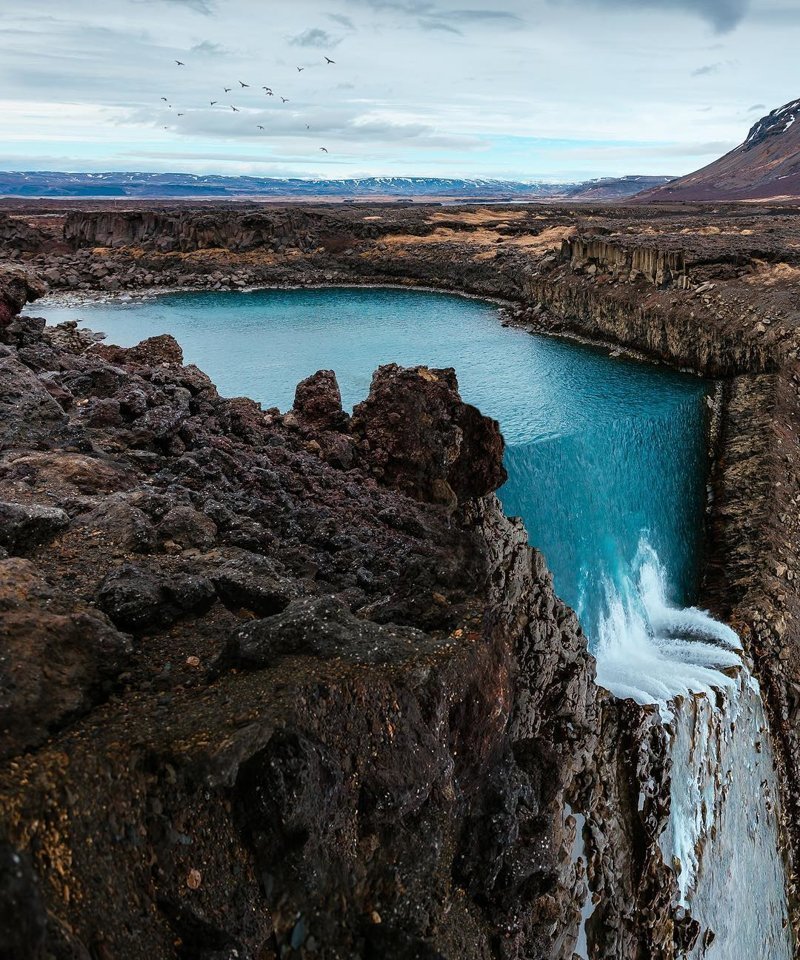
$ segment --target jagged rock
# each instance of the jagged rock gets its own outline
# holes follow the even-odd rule
[[[3,339],[4,332],[26,303],[35,300],[43,295],[47,291],[44,283],[21,270],[0,269],[0,342],[7,342]]]
[[[128,662],[131,650],[128,638],[116,631],[102,614],[72,601],[46,581],[29,561],[13,558],[0,561],[0,664],[0,755],[5,757],[38,744],[69,721],[83,714],[106,695],[109,682],[115,678]]]
[[[99,356],[113,364],[121,364],[141,366],[174,365],[180,365],[183,361],[183,355],[181,347],[172,335],[164,334],[146,339],[133,347],[127,348],[102,344],[96,346],[93,351]]]
[[[374,375],[368,398],[354,409],[352,431],[361,440],[363,460],[382,482],[396,487],[425,502],[452,504],[461,499],[485,495],[500,486],[507,479],[502,460],[504,446],[497,422],[486,417],[460,399],[454,369],[434,370],[424,367],[404,369],[392,364],[380,368]]]
[[[168,577],[155,570],[144,569],[133,565],[127,564],[105,577],[97,592],[97,604],[116,625],[126,630],[136,632],[160,626],[168,626],[184,615],[206,612],[217,597],[211,582],[201,577]]]
[[[289,581],[277,574],[273,565],[265,558],[257,555],[244,553],[210,572],[210,577],[222,602],[234,609],[243,608],[261,616],[268,616],[282,611],[290,602],[296,591]]]
[[[14,357],[0,355],[0,448],[36,444],[51,431],[53,426],[64,422],[65,415],[58,403],[52,398],[43,384],[29,369]]]
[[[159,536],[162,541],[169,540],[177,543],[182,546],[194,546],[204,548],[211,546],[215,541],[218,533],[217,526],[209,517],[189,506],[176,506],[165,515],[159,524],[158,529]]]
[[[356,662],[383,663],[401,660],[413,653],[416,646],[426,640],[423,633],[412,628],[377,624],[355,617],[343,602],[332,596],[296,599],[281,613],[263,620],[257,620],[235,630],[226,648],[223,663],[259,669],[271,665],[281,656],[303,654],[326,658],[341,656]]]
[[[59,508],[35,504],[25,504],[4,502],[0,501],[0,546],[4,547],[10,554],[24,553],[47,541],[69,526],[69,517],[65,511]]]
[[[83,528],[80,535],[93,538],[102,537],[103,545],[113,546],[124,552],[149,553],[156,547],[156,535],[155,528],[145,513],[126,499],[118,496],[108,498],[103,504],[91,512],[83,521]]]
[[[330,370],[321,370],[299,383],[296,389],[293,410],[302,425],[312,431],[332,431],[341,432],[346,431],[349,418],[343,411],[340,391],[334,372]]]

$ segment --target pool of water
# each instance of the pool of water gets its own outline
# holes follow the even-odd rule
[[[668,609],[685,607],[694,598],[701,545],[707,468],[706,447],[709,383],[667,369],[611,357],[598,350],[500,326],[495,305],[446,294],[392,289],[322,289],[171,294],[151,299],[89,303],[78,307],[44,301],[35,308],[51,322],[79,318],[93,329],[106,332],[110,341],[129,346],[148,336],[170,331],[181,343],[186,359],[208,372],[224,395],[249,395],[266,406],[291,407],[297,382],[322,367],[335,369],[347,408],[366,396],[374,368],[386,362],[455,367],[463,397],[500,422],[507,444],[508,483],[499,493],[507,511],[524,517],[532,543],[545,553],[559,594],[577,610],[595,652],[606,649],[604,682],[644,701],[693,687],[682,667],[664,691],[648,682],[634,683],[624,673],[629,650],[619,642],[622,631],[645,657],[638,672],[663,672],[662,653],[650,644],[652,606],[640,584],[642,576],[656,577],[659,602]]]

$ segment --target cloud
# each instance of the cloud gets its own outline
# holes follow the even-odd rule
[[[751,6],[751,0],[577,0],[577,2],[588,3],[605,8],[616,7],[631,7],[635,9],[653,8],[663,12],[674,10],[680,10],[696,14],[706,20],[719,33],[729,32],[735,28],[748,12]]]
[[[222,44],[205,41],[193,45],[190,49],[190,53],[196,55],[214,57],[219,57],[231,53]]]
[[[337,46],[340,41],[324,30],[320,28],[309,28],[289,40],[290,44],[294,46],[327,49]]]
[[[714,74],[719,72],[723,65],[720,63],[713,63],[702,66],[696,69],[691,72],[691,76],[698,77]]]
[[[332,21],[349,30],[355,30],[355,26],[351,18],[342,14],[327,14],[328,18]]]
[[[185,7],[197,13],[207,16],[211,16],[215,12],[216,6],[214,0],[137,0],[137,2],[159,2],[164,3],[170,6],[180,6]]]
[[[758,103],[752,106],[748,109],[748,112],[764,111],[767,110],[767,105]]]
[[[473,25],[496,26],[519,26],[524,22],[521,15],[511,10],[485,8],[477,9],[443,7],[437,0],[350,0],[377,11],[391,11],[416,18],[416,25],[425,31],[438,31],[459,34],[463,33],[460,28]]]

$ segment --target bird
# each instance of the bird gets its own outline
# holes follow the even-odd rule
[[[231,108],[233,112],[240,112],[240,110],[234,106],[232,105],[231,104]]]
[[[213,106],[219,103],[218,102],[218,101],[210,101],[210,106],[214,107]]]
[[[259,130],[263,130],[266,128],[262,125],[257,125]]]
[[[168,102],[168,98],[164,97],[161,97],[160,99],[165,102]]]
[[[320,151],[325,152],[327,155],[329,151],[324,147],[319,147]]]
[[[185,63],[181,61],[177,60],[175,60],[175,63],[179,66],[185,66]]]
[[[180,117],[184,116],[186,114],[182,113],[178,113],[177,116]]]
[[[309,130],[310,130],[310,125],[308,124],[306,124],[306,129]]]
[[[281,96],[280,100],[281,99],[283,103],[289,102],[289,98],[285,98]]]
[[[266,88],[266,95],[270,96],[274,96],[273,90]]]
[[[249,86],[249,84],[239,81],[241,89],[242,88],[248,88]]]
[[[266,86],[262,86],[262,88],[268,95],[272,95],[272,91],[271,88],[265,85]]]
[[[302,71],[306,68],[298,66],[296,68],[298,72],[304,72]]]
[[[335,64],[335,61],[325,56],[325,61],[326,59],[327,64]]]
[[[227,92],[231,92],[232,88],[224,88],[224,92],[229,93]]]

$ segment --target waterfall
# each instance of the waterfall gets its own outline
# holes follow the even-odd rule
[[[615,582],[606,577],[604,609],[599,613],[596,645],[597,682],[618,697],[659,706],[670,737],[671,776],[669,821],[659,841],[666,864],[674,869],[680,893],[680,905],[688,909],[704,930],[689,957],[710,960],[789,960],[793,955],[778,823],[779,798],[772,751],[759,687],[744,662],[740,640],[731,629],[695,607],[683,608],[670,604],[667,574],[651,546],[643,539],[628,575]]]
[[[674,720],[670,723],[672,768],[670,820],[660,842],[666,862],[674,865],[682,902],[706,931],[713,931],[713,940],[703,936],[689,957],[710,960],[790,960],[794,956],[788,917],[785,870],[781,855],[778,828],[779,798],[767,725],[757,682],[743,670],[738,684],[715,701],[707,695],[677,699],[673,704]]]
[[[682,608],[669,604],[667,575],[653,548],[643,538],[629,573],[616,582],[604,577],[605,605],[598,617],[597,638],[594,645],[597,662],[597,682],[620,698],[630,698],[641,704],[659,703],[668,714],[668,705],[675,697],[699,693],[712,694],[714,690],[734,691],[737,685],[736,673],[742,669],[741,644],[735,632],[695,607]]]

